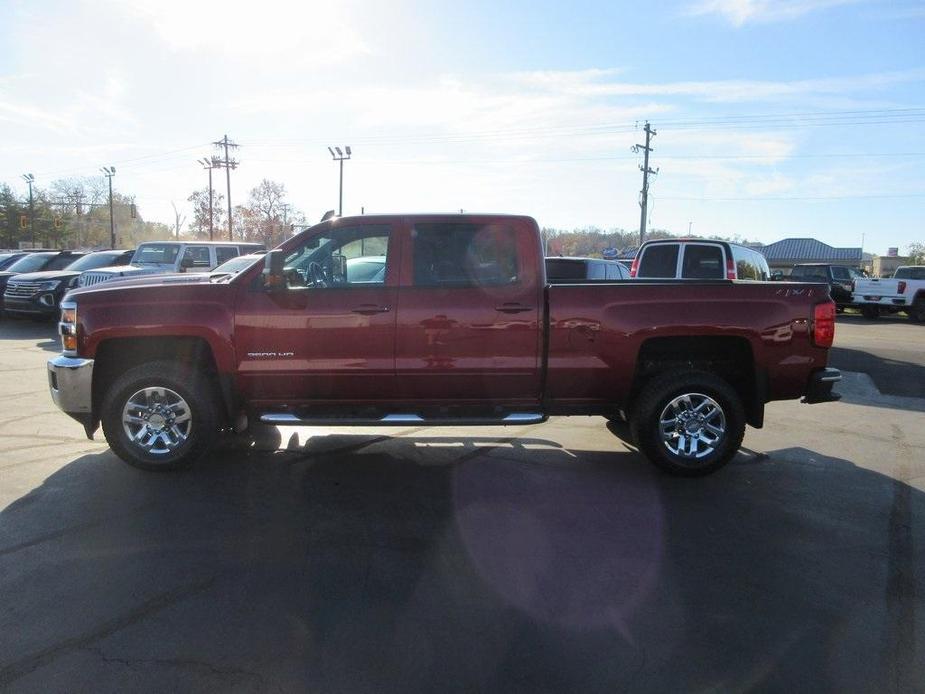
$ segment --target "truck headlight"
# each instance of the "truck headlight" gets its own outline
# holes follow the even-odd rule
[[[61,303],[61,318],[59,324],[59,330],[62,340],[63,351],[65,354],[76,355],[77,351],[77,307],[75,302]]]
[[[56,289],[61,284],[61,280],[50,280],[41,283],[38,287],[40,291],[51,291]]]

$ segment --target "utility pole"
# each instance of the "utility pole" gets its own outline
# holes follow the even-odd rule
[[[36,239],[35,238],[34,212],[33,189],[34,175],[30,173],[31,174],[23,174],[23,178],[28,183],[29,193],[30,226],[32,241],[32,248],[35,248]]]
[[[346,155],[339,147],[332,148],[328,146],[328,150],[334,161],[338,161],[340,166],[339,200],[338,212],[338,216],[342,216],[343,212],[342,208],[343,196],[343,162],[350,159],[352,154],[350,146],[345,146]]]
[[[206,158],[197,160],[208,172],[209,204],[209,237],[210,241],[214,240],[213,213],[213,193],[212,170],[215,166],[215,158],[210,159]]]
[[[230,171],[236,168],[239,163],[235,160],[231,159],[229,155],[229,149],[235,149],[240,146],[230,141],[226,133],[221,140],[211,143],[224,150],[224,159],[212,158],[212,165],[217,168],[226,168],[226,173],[228,216],[228,227],[229,241],[233,240],[233,235],[232,204],[230,190]]]
[[[110,228],[111,234],[111,248],[115,250],[116,244],[116,240],[114,228],[113,202],[112,179],[116,172],[114,165],[109,167],[103,167],[100,169],[108,179],[109,189]]]
[[[649,175],[658,175],[658,169],[653,170],[649,166],[649,154],[652,150],[650,143],[651,138],[657,134],[651,127],[647,120],[644,129],[646,136],[646,140],[645,145],[636,145],[632,148],[634,152],[644,151],[644,164],[639,168],[643,173],[643,185],[640,196],[641,215],[640,230],[640,247],[645,239],[646,224],[647,218],[648,194],[649,184],[648,179]]]

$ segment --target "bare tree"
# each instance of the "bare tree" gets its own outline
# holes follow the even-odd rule
[[[175,217],[175,222],[174,229],[176,238],[179,238],[180,232],[183,225],[186,219],[185,215],[181,216],[181,215],[174,202],[171,200],[171,205],[174,211]]]

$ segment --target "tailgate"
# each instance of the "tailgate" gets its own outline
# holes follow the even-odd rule
[[[865,280],[855,280],[854,296],[856,301],[878,302],[884,299],[893,299],[901,296],[898,290],[898,280],[888,279],[869,279]]]

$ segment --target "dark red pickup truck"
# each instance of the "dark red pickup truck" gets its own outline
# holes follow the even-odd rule
[[[101,422],[109,446],[126,462],[147,469],[177,468],[201,457],[222,430],[243,430],[251,420],[271,424],[380,425],[522,425],[539,423],[554,415],[597,415],[626,418],[639,448],[660,467],[679,474],[706,474],[729,462],[740,445],[746,423],[760,428],[767,401],[800,398],[811,403],[836,399],[831,387],[841,374],[825,365],[834,333],[834,308],[825,285],[698,280],[627,280],[548,285],[537,224],[529,217],[489,215],[399,215],[340,218],[326,221],[285,242],[262,262],[235,276],[208,283],[119,286],[116,282],[70,292],[62,304],[63,355],[48,362],[52,399],[92,435]]]

